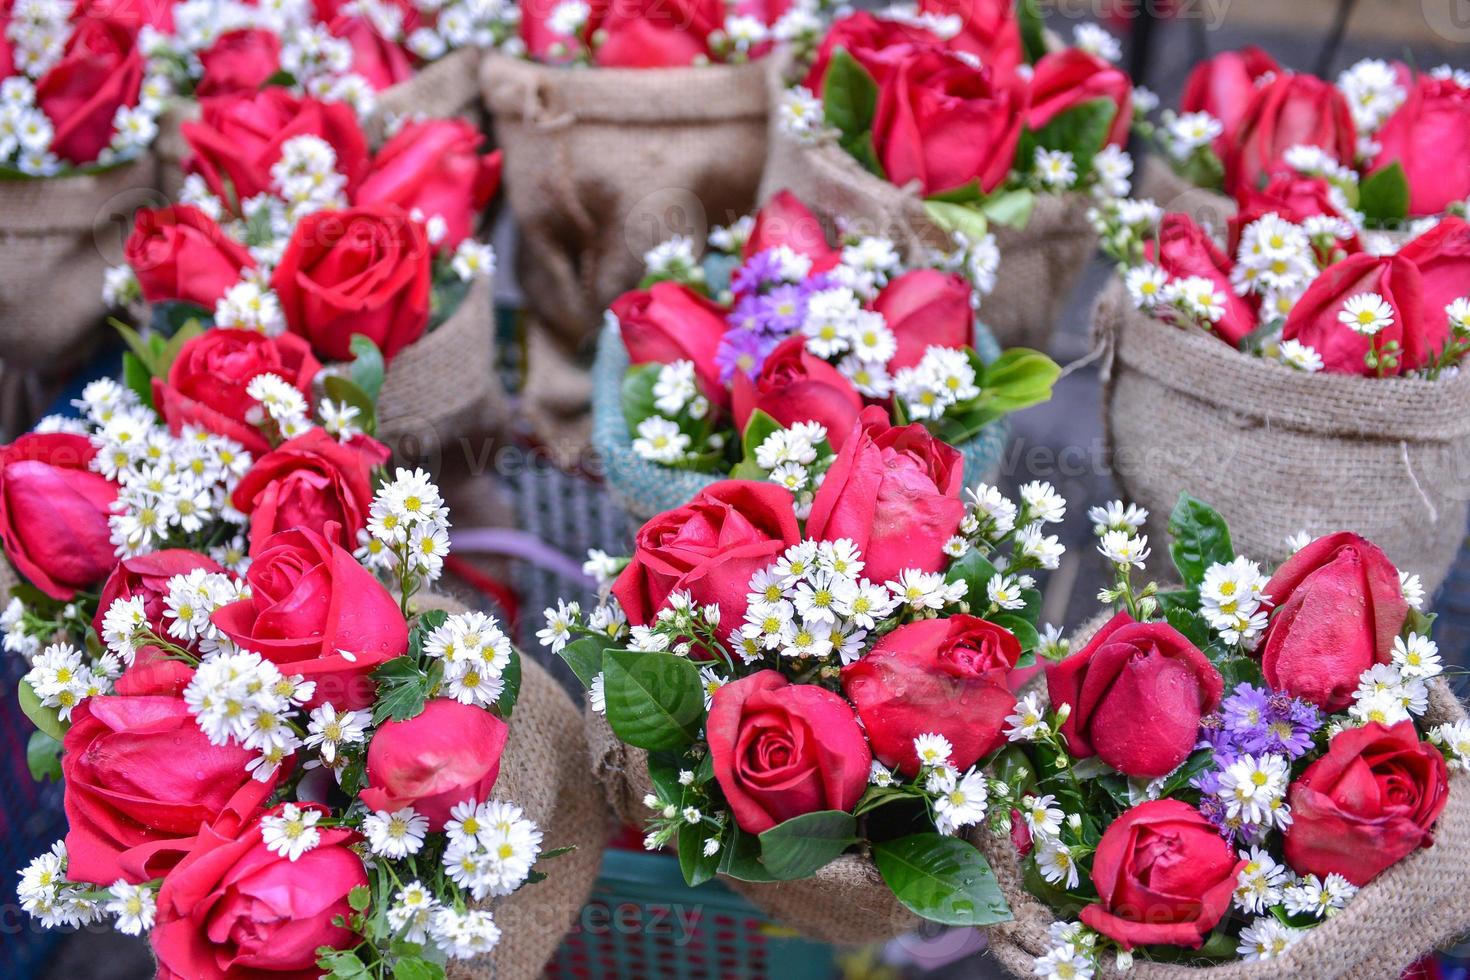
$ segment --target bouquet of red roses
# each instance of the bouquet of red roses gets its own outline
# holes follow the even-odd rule
[[[1115,581],[1100,597],[1118,611],[1081,643],[1061,647],[1045,669],[1045,690],[1028,690],[1016,705],[1006,747],[990,760],[992,833],[985,843],[1018,916],[991,943],[1011,968],[1038,975],[1085,976],[1147,960],[1193,964],[1272,960],[1276,975],[1394,975],[1470,920],[1462,898],[1437,890],[1450,881],[1463,888],[1470,802],[1463,777],[1448,775],[1470,765],[1470,720],[1445,683],[1418,577],[1401,574],[1375,545],[1348,531],[1308,541],[1271,576],[1234,550],[1225,522],[1209,507],[1185,494],[1171,516],[1171,552],[1181,588],[1134,581],[1150,553],[1140,510],[1117,502],[1090,512]],[[1375,919],[1408,915],[1416,924],[1373,943],[1355,937],[1375,930]]]
[[[722,476],[775,481],[794,493],[802,516],[865,406],[882,406],[882,417],[917,422],[963,452],[967,471],[976,479],[994,467],[1004,446],[1005,429],[995,424],[1008,413],[1048,399],[1059,368],[1045,355],[1022,348],[1001,352],[975,315],[982,295],[994,285],[996,258],[992,240],[906,263],[889,239],[849,236],[834,248],[817,218],[794,195],[782,191],[751,217],[712,232],[709,253],[697,260],[692,240],[677,236],[648,253],[648,274],[641,287],[613,302],[599,352],[593,443],[607,455],[613,489],[641,516],[676,505]]]

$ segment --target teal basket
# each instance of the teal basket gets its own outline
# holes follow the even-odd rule
[[[774,924],[752,906],[717,880],[692,888],[685,884],[676,859],[668,855],[611,849],[605,852],[598,883],[574,930],[566,938],[545,973],[552,980],[617,977],[621,980],[709,980],[799,977],[817,980],[835,975],[832,947],[807,941],[789,929]]]
[[[640,458],[632,449],[632,439],[622,410],[621,387],[630,362],[615,321],[610,318],[601,331],[592,372],[593,388],[592,444],[599,454],[608,485],[616,499],[633,518],[642,521],[686,503],[703,489],[723,478],[717,475],[668,468]],[[967,485],[973,486],[990,477],[1000,461],[1009,435],[1009,424],[1003,418],[988,425],[972,439],[956,447],[964,457]],[[977,321],[975,325],[975,349],[987,364],[999,357],[1001,349],[988,328]]]

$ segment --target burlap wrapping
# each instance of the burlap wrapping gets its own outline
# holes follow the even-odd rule
[[[121,261],[122,245],[131,229],[133,212],[137,207],[156,204],[153,189],[155,169],[151,156],[96,174],[0,181],[0,355],[6,367],[54,377],[93,351],[92,339],[106,326],[101,296],[106,268]]]
[[[621,386],[630,362],[615,323],[608,323],[602,330],[593,369],[593,446],[599,457],[611,494],[629,515],[641,522],[687,502],[701,490],[725,477],[714,474],[672,469],[641,458],[634,452],[622,405]],[[955,447],[962,453],[967,486],[991,480],[1004,452],[1011,428],[1004,418],[986,425],[975,437]],[[975,348],[985,362],[993,361],[1001,350],[985,324],[975,322]]]
[[[1137,197],[1151,199],[1167,212],[1187,213],[1200,225],[1223,231],[1228,221],[1238,211],[1235,200],[1221,192],[1198,187],[1176,173],[1167,161],[1156,153],[1151,153],[1144,161],[1136,182],[1135,193]]]
[[[776,921],[818,941],[841,945],[860,945],[886,941],[917,928],[920,920],[897,901],[869,858],[847,853],[808,878],[793,882],[755,883],[723,878],[726,884]],[[602,715],[590,710],[584,714],[591,765],[614,815],[625,824],[641,828],[650,812],[642,800],[654,791],[647,769],[647,752],[621,743]]]
[[[1458,771],[1451,773],[1449,801],[1435,828],[1435,844],[1410,855],[1363,888],[1340,914],[1309,930],[1282,958],[1254,963],[1235,961],[1206,968],[1137,961],[1127,973],[1118,971],[1106,956],[1099,977],[1150,980],[1272,980],[1283,977],[1319,980],[1382,980],[1395,977],[1426,952],[1470,930],[1470,773]],[[989,950],[1018,978],[1033,977],[1033,961],[1052,946],[1047,929],[1058,917],[1023,887],[1020,859],[1008,835],[981,832],[975,841],[985,853],[1012,909],[1013,920],[987,929]],[[1430,707],[1423,721],[1427,727],[1466,719],[1465,709],[1441,678],[1431,683]],[[1072,638],[1072,649],[1079,649],[1107,619],[1106,614],[1083,627]]]
[[[1470,497],[1470,373],[1433,381],[1304,373],[1234,350],[1217,338],[1169,325],[1135,310],[1116,278],[1102,295],[1094,314],[1094,333],[1108,353],[1103,372],[1103,410],[1106,445],[1121,494],[1150,511],[1149,534],[1157,549],[1164,541],[1168,516],[1182,490],[1215,506],[1229,522],[1237,552],[1270,566],[1290,555],[1287,537],[1302,532],[1319,535],[1349,528],[1379,545],[1402,570],[1418,573],[1431,595],[1443,580],[1463,540]]]
[[[1024,346],[1046,351],[1057,321],[1097,242],[1086,216],[1090,198],[1083,192],[1062,194],[1040,194],[1025,229],[993,225],[1001,260],[995,289],[982,303],[982,314],[1002,347]],[[782,131],[776,114],[772,112],[766,164],[759,195],[763,203],[782,189],[790,190],[826,222],[840,222],[845,229],[892,238],[910,257],[928,247],[951,248],[951,237],[930,220],[916,187],[899,187],[868,172],[830,137],[813,144],[804,144]],[[776,106],[784,91],[790,62],[776,57],[768,74],[769,97]]]
[[[410,118],[418,116],[429,118],[467,118],[478,126],[482,120],[478,75],[481,54],[478,48],[466,47],[452,52],[420,69],[410,79],[378,92],[373,115],[364,125],[370,139],[374,143],[382,141],[384,123],[391,118]]]
[[[497,980],[529,980],[540,977],[566,932],[573,926],[596,881],[609,826],[597,785],[587,778],[581,759],[585,744],[578,708],[549,674],[530,657],[522,656],[520,690],[493,797],[519,805],[544,833],[543,851],[575,844],[576,850],[537,866],[547,877],[489,905],[503,936],[492,954],[470,962],[452,961],[447,974],[455,980],[490,978]],[[430,594],[414,604],[418,608],[461,612],[466,608],[454,599]]]
[[[605,307],[642,278],[644,252],[677,233],[702,240],[709,225],[729,223],[752,208],[765,154],[766,106],[761,63],[658,69],[579,69],[542,65],[493,53],[483,59],[480,82],[504,156],[506,197],[520,230],[517,272],[537,331],[545,331],[555,343],[533,349],[526,394],[533,416],[552,428],[586,414],[586,399],[569,407],[566,391],[550,391],[538,378],[560,376],[563,368],[584,373]],[[542,371],[536,359],[553,358],[561,363]]]

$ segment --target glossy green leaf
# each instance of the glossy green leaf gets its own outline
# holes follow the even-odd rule
[[[607,721],[619,738],[631,745],[649,750],[682,748],[699,737],[705,715],[703,687],[698,670],[691,661],[669,653],[609,650],[603,656],[604,689]]]
[[[876,109],[878,86],[872,75],[842,47],[833,50],[823,83],[822,100],[826,122],[840,133],[844,143],[860,140],[865,134],[870,134]]]
[[[60,718],[56,708],[45,706],[28,681],[22,679],[17,686],[18,701],[22,711],[37,729],[59,742],[63,740],[69,725]]]
[[[1359,185],[1359,209],[1369,221],[1378,224],[1390,224],[1403,220],[1408,214],[1410,195],[1408,182],[1403,168],[1399,162],[1395,162],[1362,179]]]
[[[352,334],[348,347],[353,356],[350,366],[350,375],[353,382],[359,388],[374,402],[378,399],[385,376],[386,368],[381,349],[368,337],[361,334]]]
[[[986,926],[1011,920],[1010,909],[986,859],[973,845],[963,840],[934,833],[922,833],[873,845],[873,857],[880,873],[900,903],[917,915],[930,921],[952,926]]]
[[[567,645],[558,653],[585,688],[590,688],[596,676],[602,669],[603,652],[605,648],[604,641],[597,637],[590,635]]]
[[[777,880],[795,880],[810,876],[839,856],[856,841],[856,818],[850,813],[833,809],[804,814],[789,819],[759,834],[763,866]]]
[[[58,782],[62,780],[60,761],[62,746],[61,742],[46,732],[38,730],[31,733],[27,746],[27,764],[32,778],[38,782],[48,780]]]
[[[1229,563],[1235,556],[1228,527],[1223,517],[1210,506],[1187,493],[1182,492],[1169,519],[1168,530],[1171,537],[1170,554],[1186,588],[1197,589],[1203,580],[1206,570],[1215,563]]]

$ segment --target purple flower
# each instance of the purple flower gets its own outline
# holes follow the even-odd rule
[[[1269,702],[1268,691],[1256,688],[1247,683],[1241,683],[1235,689],[1235,693],[1223,700],[1220,709],[1225,728],[1242,747],[1263,736]]]
[[[781,338],[771,337],[761,332],[744,329],[731,329],[724,334],[716,353],[716,363],[719,367],[721,380],[728,385],[737,370],[743,371],[752,379],[759,373],[766,358],[779,343]]]
[[[770,334],[783,339],[801,328],[807,311],[807,291],[800,285],[779,285],[762,296],[754,298],[758,328]]]
[[[738,295],[758,294],[764,286],[782,282],[781,267],[772,250],[768,249],[757,253],[745,261],[732,275],[731,288]]]

